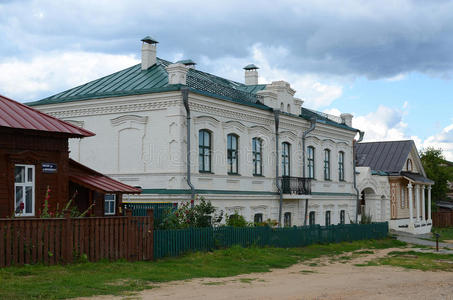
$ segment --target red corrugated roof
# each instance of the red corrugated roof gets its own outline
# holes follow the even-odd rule
[[[118,192],[121,193],[132,194],[141,193],[141,189],[131,186],[122,183],[102,174],[83,165],[71,159],[69,161],[69,180],[73,182],[88,188],[91,189],[106,193],[114,193]]]
[[[94,136],[95,134],[89,131],[53,117],[13,100],[0,95],[0,127],[6,127],[20,129],[62,133],[74,137],[85,137]]]

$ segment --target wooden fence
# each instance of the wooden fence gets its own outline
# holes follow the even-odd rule
[[[65,218],[45,219],[32,218],[28,219],[0,219],[0,267],[14,265],[41,263],[47,264],[68,263],[76,261],[80,259],[92,261],[97,261],[101,259],[108,259],[113,260],[122,258],[133,261],[138,260],[153,260],[153,218],[151,210],[148,216],[134,217],[129,210],[126,216],[78,218],[71,218],[67,215]]]
[[[453,227],[453,212],[432,212],[432,216],[433,226],[436,227]]]

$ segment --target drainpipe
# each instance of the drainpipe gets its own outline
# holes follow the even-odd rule
[[[275,128],[276,152],[276,184],[277,190],[279,194],[279,211],[278,222],[278,226],[281,227],[282,209],[282,189],[280,185],[279,172],[279,120],[280,110],[276,109],[275,111],[274,109]]]
[[[357,162],[356,153],[356,149],[355,145],[356,143],[360,143],[363,139],[364,135],[364,132],[359,130],[359,138],[358,140],[353,142],[353,169],[354,177],[353,175],[354,183],[354,188],[356,192],[356,211],[355,222],[357,225],[358,221],[358,217],[360,204],[359,191],[357,187],[356,172],[356,166]]]
[[[305,181],[306,175],[306,149],[305,144],[306,136],[315,129],[317,119],[315,118],[313,118],[309,121],[311,122],[310,125],[309,129],[304,132],[302,136],[302,140],[303,160],[303,177]],[[305,202],[305,211],[304,222],[304,226],[306,226],[308,214],[308,197]]]
[[[187,169],[186,180],[191,190],[191,205],[193,208],[195,197],[195,189],[191,181],[191,163],[190,158],[191,142],[190,144],[191,139],[191,135],[190,131],[191,123],[190,124],[191,117],[190,112],[188,95],[189,93],[189,88],[187,87],[182,87],[181,90],[183,99],[183,103],[186,111],[186,115],[187,137],[187,156],[186,161]]]

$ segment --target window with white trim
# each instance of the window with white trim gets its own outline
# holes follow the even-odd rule
[[[16,216],[34,216],[35,206],[35,165],[28,165],[16,164],[14,172],[14,179],[15,205],[14,210]]]
[[[104,214],[107,215],[115,215],[116,199],[116,195],[114,194],[105,194],[104,199]]]
[[[330,151],[329,149],[325,149],[324,152],[324,179],[326,180],[330,180]]]
[[[282,145],[282,175],[285,176],[290,176],[290,144],[287,142],[283,142]]]
[[[344,181],[344,152],[340,150],[338,158],[339,181]]]
[[[308,178],[312,178],[312,180],[315,176],[314,177],[315,163],[315,149],[313,146],[309,146],[307,149],[308,159]]]

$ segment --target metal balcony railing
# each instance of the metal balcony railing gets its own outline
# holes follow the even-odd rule
[[[284,176],[279,178],[281,181],[281,185],[283,194],[311,195],[311,178],[296,177]]]

